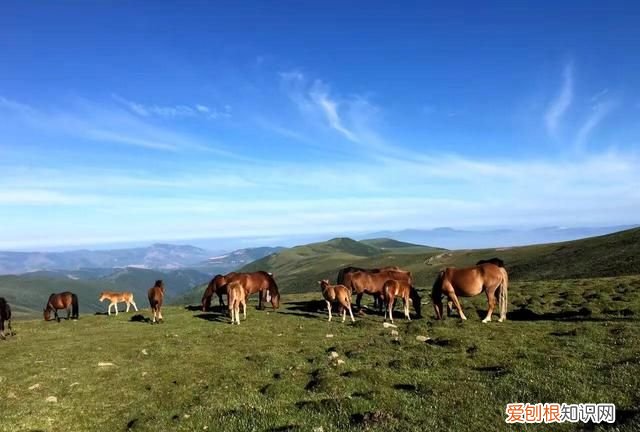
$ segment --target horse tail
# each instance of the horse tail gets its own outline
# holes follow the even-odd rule
[[[505,268],[500,268],[503,275],[503,280],[500,289],[499,299],[500,307],[500,321],[506,320],[507,316],[508,304],[508,274]]]
[[[414,309],[416,311],[417,317],[421,317],[421,298],[418,292],[414,286],[410,284],[409,292],[409,296],[411,299],[413,303]]]
[[[339,270],[336,281],[336,285],[344,285],[344,282],[345,268],[343,268]]]
[[[72,294],[72,317],[75,317],[77,320],[79,317],[79,309],[78,298],[76,294]]]

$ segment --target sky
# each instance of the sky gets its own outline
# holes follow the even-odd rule
[[[78,1],[34,2],[7,0],[0,5],[0,248],[13,250],[202,238],[263,237],[405,229],[623,225],[639,223],[640,196],[640,5],[632,2],[477,2],[295,1],[259,2]]]

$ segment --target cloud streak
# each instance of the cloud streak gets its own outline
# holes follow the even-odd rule
[[[221,109],[213,108],[203,104],[185,105],[164,106],[144,104],[132,101],[115,94],[111,97],[117,102],[139,116],[146,117],[150,117],[155,116],[167,118],[177,118],[186,117],[197,118],[197,117],[210,119],[231,118],[231,105],[224,105]]]
[[[204,140],[163,127],[157,126],[121,109],[98,104],[92,101],[84,100],[62,110],[58,109],[40,109],[24,103],[8,99],[0,96],[0,110],[12,116],[18,121],[35,131],[41,131],[104,143],[121,145],[159,151],[174,152],[185,150],[210,152],[223,156],[233,157],[234,155],[220,144],[212,140]]]
[[[573,97],[574,78],[573,75],[573,63],[569,62],[564,66],[562,74],[562,86],[557,96],[549,106],[544,117],[546,128],[550,136],[557,137],[558,130],[560,126],[560,122],[572,103]]]

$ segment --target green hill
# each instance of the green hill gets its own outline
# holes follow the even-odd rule
[[[248,272],[252,271],[265,270],[274,273],[280,287],[285,292],[308,292],[316,289],[318,279],[335,279],[337,269],[350,265],[361,265],[360,262],[376,262],[380,260],[393,261],[394,257],[415,256],[422,256],[444,251],[442,249],[399,242],[389,239],[378,239],[363,241],[358,241],[348,238],[335,238],[328,241],[308,244],[289,248],[255,261],[246,265],[239,270]],[[174,300],[174,304],[180,302],[192,304],[199,303],[205,286],[199,286],[184,295]]]
[[[512,280],[542,280],[632,275],[640,274],[640,229],[636,228],[608,235],[567,242],[519,247],[452,251],[400,242],[389,239],[377,239],[358,241],[342,238],[287,249],[244,266],[239,271],[251,271],[264,270],[274,273],[282,292],[308,292],[317,290],[316,281],[325,278],[335,280],[338,270],[345,266],[353,265],[367,268],[396,265],[413,272],[417,287],[430,287],[439,270],[445,267],[462,267],[474,265],[478,260],[496,256],[504,259]],[[198,287],[178,299],[187,303],[198,303],[204,287]]]

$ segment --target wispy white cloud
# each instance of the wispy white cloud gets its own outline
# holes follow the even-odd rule
[[[93,141],[137,147],[155,150],[176,152],[182,150],[192,150],[212,152],[221,155],[232,157],[232,153],[224,148],[221,144],[210,139],[204,140],[164,127],[157,126],[141,117],[115,107],[86,100],[77,101],[62,109],[40,109],[24,103],[0,97],[0,111],[4,111],[34,130],[60,134]]]
[[[231,105],[225,105],[220,108],[213,108],[202,104],[163,106],[152,104],[144,104],[130,100],[116,94],[113,94],[113,99],[137,115],[145,117],[155,116],[169,118],[192,117],[197,117],[213,119],[226,118],[231,118]]]
[[[286,93],[304,119],[309,122],[330,132],[336,133],[359,149],[364,149],[372,151],[377,154],[398,155],[403,154],[408,157],[412,156],[407,150],[392,144],[380,134],[381,114],[382,110],[367,97],[363,95],[354,95],[344,96],[332,91],[329,84],[319,79],[310,79],[300,71],[294,70],[280,74],[284,89]]]
[[[552,137],[557,137],[558,130],[560,126],[560,122],[572,103],[573,97],[574,78],[573,75],[573,63],[569,62],[563,68],[561,89],[556,97],[549,106],[545,114],[544,118],[547,131]]]
[[[601,102],[597,99],[592,99],[595,101],[590,114],[579,129],[576,136],[574,145],[576,150],[580,152],[585,150],[585,148],[594,130],[611,111],[616,103],[610,100]]]

